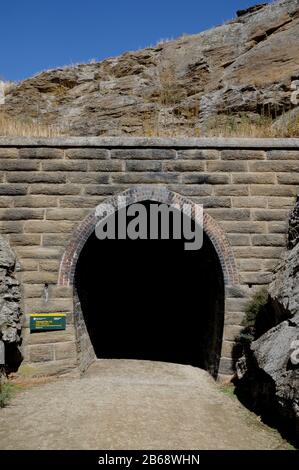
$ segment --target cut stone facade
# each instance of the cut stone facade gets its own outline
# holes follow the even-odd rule
[[[299,187],[299,139],[166,139],[120,138],[16,139],[0,138],[0,233],[7,234],[18,259],[18,275],[22,288],[22,306],[26,319],[23,330],[23,351],[25,359],[36,373],[61,373],[78,367],[82,370],[95,358],[72,285],[73,275],[79,252],[96,224],[95,209],[98,204],[106,200],[113,203],[117,195],[125,192],[129,202],[147,199],[168,203],[189,201],[204,205],[204,228],[215,248],[222,266],[225,282],[225,323],[220,374],[231,373],[231,354],[235,338],[239,333],[248,298],[261,286],[271,282],[273,269],[278,262],[286,242],[288,215],[294,205]],[[67,330],[36,334],[29,333],[29,313],[67,312]],[[48,284],[48,299],[44,294]]]

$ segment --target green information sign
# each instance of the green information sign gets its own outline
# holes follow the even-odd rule
[[[63,330],[67,329],[66,328],[66,314],[60,313],[53,313],[49,314],[30,314],[30,332],[39,331]]]

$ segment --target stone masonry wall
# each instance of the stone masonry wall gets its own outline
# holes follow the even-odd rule
[[[74,298],[72,286],[57,284],[60,264],[67,245],[74,231],[101,201],[130,188],[148,186],[167,189],[204,205],[205,210],[223,229],[232,248],[240,281],[226,287],[226,305],[224,337],[220,373],[231,372],[231,353],[235,336],[239,333],[248,297],[257,289],[271,281],[273,269],[278,262],[286,242],[287,220],[299,189],[299,139],[256,139],[188,139],[78,138],[41,140],[0,138],[0,233],[7,234],[18,259],[18,275],[22,288],[22,306],[26,319],[23,330],[25,360],[35,371],[45,373],[62,373],[78,365],[78,332],[75,327],[73,312]],[[67,331],[29,334],[28,314],[52,311],[67,312]],[[48,284],[48,301],[46,302],[45,288]],[[91,350],[88,358],[93,359]]]

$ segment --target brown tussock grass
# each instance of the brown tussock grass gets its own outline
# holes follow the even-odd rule
[[[62,135],[60,129],[53,126],[44,125],[33,121],[24,121],[20,119],[13,118],[2,112],[0,112],[0,136],[11,137],[57,137]]]

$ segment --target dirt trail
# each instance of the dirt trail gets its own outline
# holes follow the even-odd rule
[[[259,422],[258,418],[242,407],[236,399],[225,395],[209,375],[205,372],[189,366],[144,361],[104,360],[96,362],[82,379],[63,379],[29,389],[19,394],[7,408],[0,410],[0,449],[176,449],[284,449],[289,447],[279,434]]]

